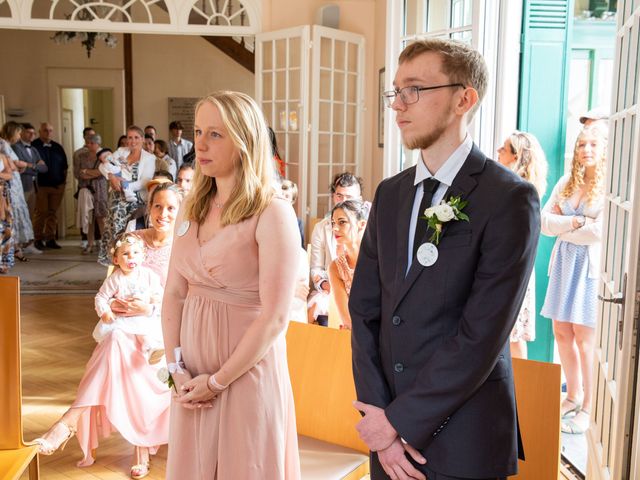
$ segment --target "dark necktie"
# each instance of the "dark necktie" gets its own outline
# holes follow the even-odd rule
[[[431,206],[433,196],[440,184],[440,182],[432,177],[427,179],[423,180],[423,195],[418,212],[413,247],[413,257],[415,258],[418,249],[427,230],[427,222],[424,218],[424,211]]]

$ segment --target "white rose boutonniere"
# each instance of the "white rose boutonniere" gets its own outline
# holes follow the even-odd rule
[[[428,228],[431,228],[434,232],[428,241],[437,246],[439,243],[444,223],[454,220],[458,220],[469,221],[469,217],[462,211],[469,202],[463,201],[460,196],[456,197],[451,197],[447,202],[443,201],[438,205],[429,208],[424,211],[424,218],[428,223]]]

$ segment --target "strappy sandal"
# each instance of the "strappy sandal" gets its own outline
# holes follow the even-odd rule
[[[576,416],[568,420],[562,422],[561,428],[562,432],[570,434],[584,434],[589,427],[589,412],[585,410],[580,410],[576,415]],[[578,416],[583,412],[586,416],[586,424],[582,422],[579,423],[577,420]]]
[[[566,419],[576,415],[580,412],[582,405],[581,403],[571,399],[567,397],[561,402],[564,403],[568,403],[572,405],[572,407],[562,413],[562,404],[561,405],[561,418]]]
[[[130,470],[130,474],[131,478],[136,479],[141,479],[147,476],[150,472],[150,466],[149,453],[147,447],[135,447],[136,464],[132,466]],[[141,449],[144,448],[147,450],[147,461],[141,461]]]
[[[29,258],[27,258],[24,254],[20,253],[22,254],[14,254],[14,258],[22,262],[29,262]]]
[[[71,426],[60,420],[53,425],[49,431],[50,432],[54,430],[59,425],[60,425],[67,429],[67,434],[56,441],[52,442],[43,437],[38,438],[33,441],[39,445],[38,453],[45,455],[51,455],[58,450],[63,450],[68,442],[77,432],[76,428]]]

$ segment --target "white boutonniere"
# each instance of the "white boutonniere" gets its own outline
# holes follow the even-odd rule
[[[163,367],[158,370],[157,375],[158,380],[162,383],[168,384],[167,385],[169,389],[174,388],[175,390],[175,384],[173,380],[172,376],[167,367]]]
[[[457,197],[451,197],[446,203],[444,200],[438,205],[425,209],[423,218],[428,222],[428,228],[431,228],[434,232],[428,241],[437,246],[440,240],[444,224],[454,220],[458,220],[469,221],[469,217],[462,211],[469,202],[463,201],[460,196]]]

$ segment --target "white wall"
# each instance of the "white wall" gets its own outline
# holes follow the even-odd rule
[[[55,129],[54,136],[59,140],[60,99],[49,98],[59,94],[57,88],[100,88],[110,86],[98,84],[103,71],[112,81],[114,70],[124,71],[124,57],[121,34],[117,48],[111,49],[99,43],[89,59],[80,43],[57,45],[50,40],[53,32],[27,31],[0,29],[0,45],[12,46],[3,50],[3,64],[8,67],[0,76],[0,95],[4,95],[6,108],[22,108],[27,112],[25,117],[13,119],[20,122],[28,121],[37,126],[41,121],[52,121]],[[203,96],[216,89],[236,89],[252,95],[254,91],[254,75],[200,37],[194,36],[141,35],[133,35],[133,96],[134,122],[143,127],[147,124],[156,124],[161,138],[168,138],[168,96],[192,97]],[[124,131],[123,108],[120,95],[115,92],[114,103],[113,135],[116,139]],[[54,78],[66,78],[53,88],[50,84]],[[65,69],[73,74],[64,76]]]

